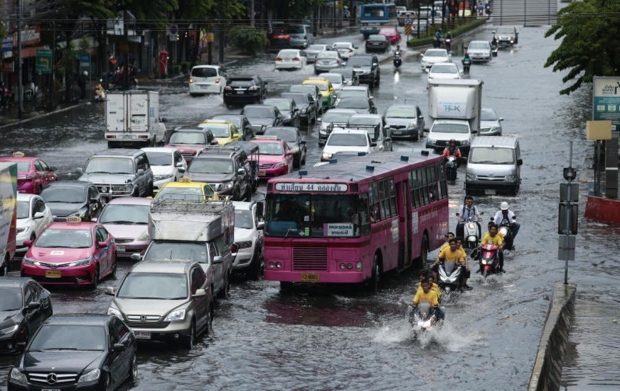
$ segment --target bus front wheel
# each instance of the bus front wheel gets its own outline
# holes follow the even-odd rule
[[[429,242],[428,237],[425,233],[422,239],[420,255],[418,265],[417,265],[419,269],[423,269],[427,267],[429,248]]]
[[[380,275],[380,271],[379,258],[377,254],[375,254],[373,261],[372,272],[371,277],[368,283],[368,288],[371,293],[377,293],[379,289]]]

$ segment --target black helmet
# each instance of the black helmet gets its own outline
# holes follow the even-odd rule
[[[456,140],[454,139],[450,139],[449,141],[449,145],[453,145],[452,144],[456,145]]]

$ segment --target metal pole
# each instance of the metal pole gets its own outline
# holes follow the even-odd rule
[[[569,183],[567,195],[568,200],[567,205],[566,212],[565,235],[567,239],[565,243],[568,243],[568,239],[570,236],[570,226],[571,222],[570,219],[572,211],[571,210],[571,206],[572,202],[570,201],[572,198],[571,191],[572,175],[568,181]],[[564,284],[567,285],[568,283],[568,255],[565,261]],[[569,152],[569,168],[572,168],[573,143],[573,141],[570,141],[569,144],[570,145]]]
[[[18,50],[17,60],[18,66],[18,83],[17,88],[18,110],[18,119],[22,119],[23,109],[23,88],[22,81],[23,77],[22,72],[23,72],[22,65],[22,8],[22,0],[17,0],[18,14],[17,42]]]

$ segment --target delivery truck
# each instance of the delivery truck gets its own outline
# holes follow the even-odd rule
[[[16,228],[17,206],[17,164],[13,163],[3,163],[0,163],[0,254],[2,257],[0,260],[0,276],[5,275],[8,269],[9,263],[12,260],[16,250]]]

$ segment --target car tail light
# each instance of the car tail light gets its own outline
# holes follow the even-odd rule
[[[340,64],[340,61],[338,60],[335,61],[337,62],[335,63]]]
[[[220,82],[221,79],[220,78],[216,78],[215,81],[216,84]]]
[[[282,61],[282,59],[278,57],[276,57],[275,61]]]
[[[232,87],[230,86],[225,86],[225,88],[223,89],[228,90],[232,90]]]
[[[299,61],[301,60],[297,57],[293,58],[293,61]]]

